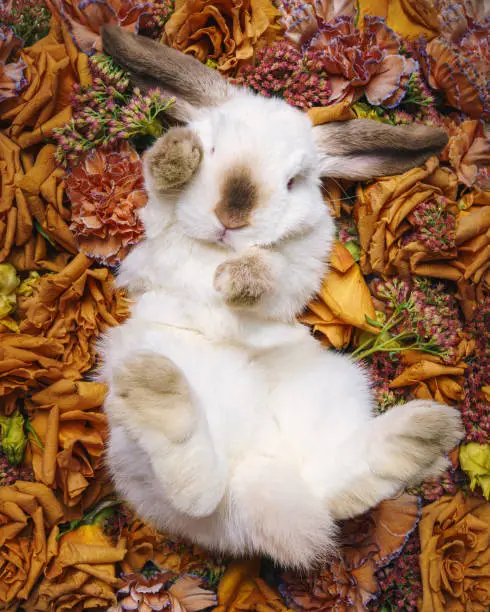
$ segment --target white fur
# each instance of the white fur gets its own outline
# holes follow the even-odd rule
[[[205,111],[189,127],[197,132],[204,145],[204,156],[196,177],[181,195],[162,201],[153,193],[147,172],[148,204],[142,213],[147,235],[122,264],[117,282],[128,289],[135,302],[130,320],[107,333],[100,346],[104,362],[99,376],[111,386],[105,407],[111,426],[108,461],[116,486],[144,518],[154,521],[159,528],[184,535],[207,547],[232,554],[265,553],[284,565],[307,567],[335,549],[335,520],[363,512],[424,474],[440,472],[444,464],[441,458],[460,436],[457,417],[452,409],[416,403],[401,408],[403,419],[395,412],[373,419],[369,382],[363,370],[345,356],[324,350],[294,318],[320,286],[334,234],[333,223],[321,196],[312,128],[304,115],[281,102],[244,94],[215,109]],[[182,371],[191,390],[195,426],[188,440],[179,445],[165,438],[154,421],[122,419],[115,378],[127,363],[143,352],[165,356]],[[274,289],[250,309],[232,309],[212,286],[216,268],[229,257],[259,246],[275,280]],[[261,185],[261,204],[249,227],[231,231],[224,244],[218,242],[221,225],[213,212],[223,174],[235,164],[247,164]],[[301,176],[291,192],[287,188],[288,180],[299,172]],[[161,419],[178,418],[177,413],[162,409]]]

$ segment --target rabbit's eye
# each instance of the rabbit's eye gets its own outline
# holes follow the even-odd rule
[[[290,192],[295,185],[299,177],[300,176],[295,176],[290,179],[289,180],[287,184],[287,188]]]

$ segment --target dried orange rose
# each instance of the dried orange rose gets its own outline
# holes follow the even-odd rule
[[[32,414],[30,424],[35,433],[30,436],[33,469],[36,480],[60,491],[66,506],[72,507],[80,503],[82,498],[101,465],[104,444],[107,438],[107,419],[104,413],[94,409],[102,405],[107,390],[104,384],[93,382],[75,381],[63,379],[32,396],[27,406]]]
[[[71,228],[78,240],[81,250],[90,256],[110,264],[118,263],[129,251],[130,247],[136,243],[143,235],[143,227],[137,211],[146,204],[147,198],[144,188],[142,165],[139,155],[125,141],[110,150],[95,150],[87,154],[71,171],[67,180],[67,193],[72,205]]]
[[[470,610],[477,612],[487,612],[490,606],[490,503],[480,498],[467,497],[460,491],[453,497],[446,496],[424,508],[419,528],[421,547],[420,563],[423,588],[423,600],[420,608],[421,612],[444,612],[448,610],[463,612]]]
[[[269,0],[176,0],[175,11],[166,24],[163,42],[181,51],[195,55],[202,62],[209,60],[216,61],[219,71],[228,72],[237,68],[240,63],[252,58],[257,45],[272,42],[281,32],[278,20],[280,13]]]
[[[0,103],[0,119],[9,123],[6,134],[22,148],[28,147],[41,142],[53,135],[54,129],[62,126],[71,118],[70,97],[74,84],[80,82],[86,84],[91,83],[87,56],[78,52],[65,25],[53,19],[49,34],[30,47],[20,51],[19,56],[27,67],[25,72],[27,84],[19,96]]]
[[[78,373],[64,364],[61,360],[63,353],[63,345],[54,339],[38,337],[20,333],[0,333],[0,397],[6,414],[10,414],[14,410],[17,399],[25,396],[27,391],[37,387],[42,383],[47,383],[59,380],[64,376],[78,377]]]
[[[80,374],[90,369],[95,361],[95,352],[94,341],[106,326],[115,326],[127,316],[127,302],[122,291],[114,288],[112,274],[106,268],[90,269],[92,261],[81,252],[60,273],[44,275],[34,287],[32,296],[19,299],[19,310],[22,320],[20,326],[22,332],[55,340],[63,347],[62,364]]]
[[[113,590],[121,583],[116,576],[115,564],[123,559],[126,551],[122,539],[115,547],[100,525],[92,524],[83,526],[62,536],[59,542],[56,537],[50,538],[48,550],[49,563],[42,581],[25,606],[27,612],[62,612],[73,609],[107,609],[117,601]]]
[[[378,331],[367,323],[366,316],[374,319],[376,315],[370,292],[366,284],[359,267],[346,247],[336,241],[330,263],[330,269],[325,278],[318,296],[309,303],[306,311],[300,315],[299,320],[303,323],[312,326],[313,332],[318,335],[326,346],[332,346],[338,349],[346,348],[350,342],[354,327],[360,329],[373,332]]]
[[[0,604],[6,605],[9,610],[17,609],[21,601],[28,598],[32,589],[48,562],[50,542],[56,531],[56,524],[63,518],[63,509],[51,490],[42,483],[18,482],[6,487],[0,487]]]
[[[457,178],[448,168],[440,168],[437,160],[434,156],[423,165],[398,176],[381,178],[366,187],[359,185],[354,211],[357,222],[362,250],[360,264],[364,274],[375,272],[382,275],[399,275],[406,278],[413,274],[458,280],[462,273],[450,264],[457,256],[456,242],[458,207],[455,201],[457,194]]]

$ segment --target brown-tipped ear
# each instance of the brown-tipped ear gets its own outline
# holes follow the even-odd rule
[[[402,173],[425,162],[428,158],[440,152],[449,141],[445,132],[438,128],[415,124],[395,126],[368,119],[356,119],[349,121],[327,123],[314,128],[315,137],[321,158],[321,171],[323,176],[360,180]]]
[[[159,88],[164,94],[175,98],[175,103],[168,111],[171,116],[180,121],[189,121],[195,114],[195,109],[219,105],[234,95],[237,90],[231,85],[216,71],[204,65],[192,56],[180,52],[146,37],[134,35],[115,25],[105,25],[102,29],[102,40],[104,53],[111,56],[117,64],[129,72],[134,84],[144,91],[153,88]]]

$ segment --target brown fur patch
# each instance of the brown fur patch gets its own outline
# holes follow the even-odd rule
[[[160,138],[148,152],[146,161],[154,182],[154,187],[159,191],[165,191],[179,189],[191,179],[200,164],[202,157],[202,145],[197,135],[187,127],[173,127],[164,136]]]
[[[218,267],[215,274],[214,283],[215,289],[223,295],[226,301],[230,306],[241,307],[254,306],[273,286],[273,281],[270,269],[259,250],[249,254],[227,260]]]
[[[140,425],[149,426],[161,432],[170,441],[176,444],[180,444],[186,441],[193,432],[195,425],[195,411],[191,401],[188,385],[183,375],[171,361],[162,355],[154,354],[139,354],[129,361],[116,373],[113,387],[114,397],[111,410],[116,421],[123,423],[130,421]]]
[[[228,171],[224,179],[221,192],[221,198],[215,209],[215,213],[218,218],[225,227],[231,229],[237,229],[248,225],[250,216],[253,210],[257,206],[258,200],[258,189],[256,184],[253,180],[250,170],[245,166],[238,166]]]

